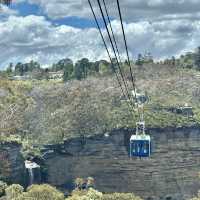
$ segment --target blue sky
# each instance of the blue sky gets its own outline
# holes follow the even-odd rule
[[[11,4],[10,8],[11,8],[18,11],[20,16],[35,15],[41,15],[42,13],[42,12],[39,6],[35,4],[31,4],[27,2],[22,2],[17,4],[15,3]]]
[[[15,0],[9,8],[2,6],[0,13],[0,68],[5,68],[9,63],[26,62],[33,60],[40,62],[43,67],[50,66],[55,63],[64,58],[70,58],[75,62],[81,58],[86,57],[93,61],[101,59],[108,59],[108,57],[92,16],[87,0]],[[135,59],[139,53],[143,54],[147,51],[151,52],[155,59],[162,59],[173,56],[178,56],[188,51],[192,51],[198,46],[200,46],[200,0],[178,0],[174,1],[170,0],[120,0],[126,35],[128,42],[129,52],[132,59]],[[114,30],[121,56],[125,58],[125,51],[122,33],[116,5],[116,0],[105,0],[111,17]],[[95,13],[99,16],[99,10],[97,6],[96,0],[91,0],[94,7]],[[102,21],[100,20],[101,27],[107,43],[109,47],[108,39]]]
[[[35,4],[30,4],[29,2],[25,1],[26,2],[17,3],[19,4],[13,3],[11,6],[11,8],[19,12],[19,15],[22,16],[34,15],[43,16],[49,21],[56,25],[66,25],[74,27],[83,29],[86,28],[95,28],[96,26],[94,19],[83,17],[75,16],[65,17],[54,19],[52,19],[45,14],[39,5]],[[101,27],[105,27],[103,25],[103,20],[99,19],[98,19]]]

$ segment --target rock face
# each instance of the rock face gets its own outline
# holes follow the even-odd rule
[[[199,176],[200,168],[200,128],[192,127],[194,128],[186,128],[174,129],[170,128],[162,130],[155,129],[149,130],[153,144],[153,153],[151,158],[143,159],[130,159],[128,155],[129,147],[129,139],[132,132],[126,130],[116,131],[109,135],[100,135],[88,138],[79,138],[66,141],[64,145],[48,146],[44,156],[46,166],[48,170],[48,178],[47,182],[53,185],[58,186],[71,188],[73,185],[73,180],[78,177],[94,177],[97,189],[103,192],[132,192],[146,199],[164,199],[168,200],[172,199],[187,199],[195,195],[200,187],[200,180]]]
[[[25,181],[25,174],[24,161],[22,156],[20,152],[22,146],[16,143],[5,143],[1,144],[0,142],[0,179],[2,179],[8,182],[13,183],[18,183],[22,185],[24,185]]]

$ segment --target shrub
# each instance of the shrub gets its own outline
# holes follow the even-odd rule
[[[83,190],[85,189],[94,188],[94,178],[90,177],[86,178],[88,179],[78,178],[76,178],[74,184],[75,182],[75,190]]]
[[[103,195],[103,196],[102,200],[141,200],[141,198],[134,195],[135,194],[127,193],[115,193],[111,194],[107,194]]]
[[[5,189],[7,188],[7,184],[5,182],[1,181],[0,182],[0,197],[4,195],[5,193]]]
[[[24,193],[16,200],[25,200],[29,199],[38,200],[64,200],[64,194],[59,191],[55,188],[49,185],[45,184],[41,185],[34,185],[30,186],[27,190],[28,191]]]
[[[95,190],[91,188],[88,191],[84,190],[86,191],[75,190],[73,191],[72,196],[66,199],[67,200],[102,200],[103,193],[102,195],[102,193]]]
[[[196,197],[195,197],[190,200],[200,200],[200,191],[199,191]]]
[[[95,190],[91,188],[88,190],[87,197],[85,200],[87,199],[88,200],[101,200],[103,195],[102,193]]]
[[[85,187],[90,188],[94,188],[94,181],[95,183],[94,178],[90,177],[88,177],[87,180],[87,186]]]
[[[85,191],[75,190],[73,191],[72,196],[66,199],[67,200],[143,200],[139,197],[134,195],[135,194],[129,193],[120,193],[106,194],[102,194],[102,193],[91,188],[88,191],[84,190]],[[198,200],[200,199],[196,199],[194,200]]]
[[[5,192],[6,190],[6,194],[7,200],[15,200],[23,193],[24,189],[21,185],[15,184],[12,185],[7,188],[6,188]]]
[[[78,190],[84,189],[85,185],[86,185],[86,181],[82,178],[76,178],[75,181],[75,185],[76,189],[80,189]]]

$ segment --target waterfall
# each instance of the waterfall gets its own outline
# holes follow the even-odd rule
[[[30,161],[26,160],[25,162],[25,166],[28,171],[29,177],[29,185],[32,185],[34,182],[34,169],[40,168],[40,167],[37,163]]]
[[[29,178],[29,185],[32,185],[34,182],[34,175],[33,168],[28,168]]]

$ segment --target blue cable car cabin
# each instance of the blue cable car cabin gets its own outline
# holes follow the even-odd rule
[[[136,123],[136,134],[131,136],[130,141],[130,157],[150,157],[151,153],[151,141],[150,136],[145,134],[145,122],[143,121],[141,121]]]
[[[151,143],[150,136],[148,135],[132,135],[130,139],[130,157],[149,157],[151,153]]]

